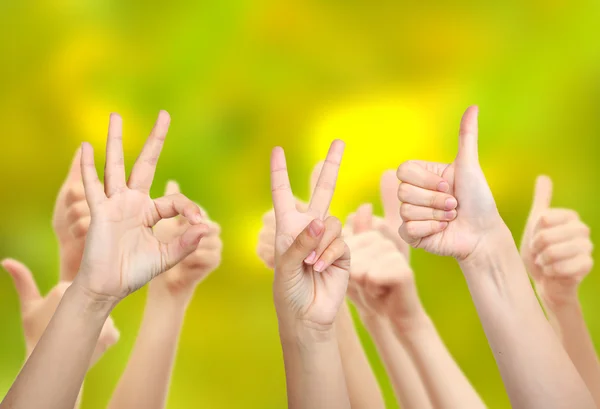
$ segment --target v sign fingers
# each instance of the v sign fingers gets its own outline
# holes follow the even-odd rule
[[[345,144],[339,140],[335,140],[331,145],[313,192],[309,206],[309,211],[315,212],[322,220],[329,210],[329,206],[332,200],[342,159]]]

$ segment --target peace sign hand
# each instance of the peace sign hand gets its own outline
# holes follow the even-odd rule
[[[348,248],[341,237],[341,223],[334,217],[326,217],[333,195],[344,148],[344,142],[337,140],[332,143],[316,184],[307,211],[303,213],[296,208],[296,202],[291,189],[283,150],[278,147],[273,150],[271,161],[271,173],[272,195],[276,220],[274,297],[279,316],[290,316],[309,325],[321,328],[328,328],[332,326],[339,308],[344,299],[349,278],[350,256]]]
[[[94,163],[93,147],[85,142],[82,146],[81,167],[86,199],[90,208],[91,222],[87,236],[81,268],[75,280],[79,285],[102,300],[118,301],[140,288],[156,276],[172,267],[197,248],[198,243],[209,229],[202,221],[201,209],[182,194],[173,194],[153,200],[148,195],[153,180],[157,162],[166,136],[170,121],[168,113],[161,111],[154,127],[126,183],[122,144],[122,120],[117,114],[111,114],[107,142],[104,186],[99,180]],[[166,243],[155,238],[152,228],[160,220],[181,215],[191,224],[184,232]]]

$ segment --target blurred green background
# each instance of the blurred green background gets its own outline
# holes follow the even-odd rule
[[[96,146],[96,161],[101,164],[109,112],[123,114],[126,158],[131,165],[161,108],[172,114],[172,125],[158,168],[152,194],[161,195],[167,178],[178,179],[185,194],[202,204],[223,227],[224,255],[222,266],[199,288],[187,314],[169,400],[169,408],[284,408],[284,374],[271,295],[272,275],[254,255],[262,213],[270,207],[268,156],[275,144],[286,147],[291,178],[296,194],[306,199],[310,171],[334,137],[346,140],[347,149],[332,210],[341,219],[366,200],[379,204],[378,182],[381,172],[408,159],[451,160],[456,152],[456,136],[461,113],[470,104],[480,105],[480,158],[504,218],[519,240],[530,203],[535,175],[548,173],[555,181],[555,206],[576,208],[596,233],[600,228],[598,211],[600,51],[597,39],[600,2],[555,0],[484,2],[462,0],[450,2],[221,0],[216,2],[108,1],[0,1],[0,122],[2,126],[0,157],[0,257],[12,256],[30,265],[43,292],[56,284],[58,272],[57,245],[50,224],[54,200],[76,147],[85,139]],[[416,251],[412,260],[422,299],[453,355],[491,408],[506,408],[509,403],[457,263]],[[87,376],[83,408],[104,408],[126,363],[137,332],[145,300],[144,289],[125,300],[112,313],[122,338]],[[9,275],[0,273],[0,395],[5,394],[22,364],[24,353],[18,301]],[[583,282],[581,296],[593,336],[600,340],[599,274],[594,273]],[[391,408],[396,407],[390,386],[365,331],[360,331]]]

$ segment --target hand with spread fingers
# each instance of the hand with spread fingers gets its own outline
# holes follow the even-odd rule
[[[552,180],[546,176],[539,176],[536,183],[533,202],[521,244],[521,255],[547,313],[548,318],[553,328],[594,398],[596,405],[600,405],[600,365],[593,342],[586,324],[578,297],[579,286],[584,277],[588,275],[593,265],[592,253],[593,245],[590,238],[590,229],[579,217],[578,213],[569,209],[551,208],[552,190]]]
[[[321,171],[306,212],[298,211],[289,180],[284,152],[280,147],[273,149],[271,160],[271,186],[275,217],[275,273],[273,290],[285,365],[289,408],[294,409],[351,408],[334,325],[338,312],[344,301],[349,277],[350,263],[350,253],[341,236],[341,224],[337,218],[326,216],[333,196],[344,147],[344,142],[337,140],[332,143]]]
[[[24,264],[12,259],[6,259],[1,262],[5,270],[11,275],[20,300],[22,321],[26,347],[26,358],[30,356],[49,323],[65,292],[72,283],[66,282],[60,282],[44,297],[40,294],[32,273]],[[108,349],[118,341],[120,335],[111,317],[108,317],[103,327],[93,354],[90,367],[94,365]]]
[[[79,269],[85,243],[85,239],[90,223],[90,210],[86,201],[81,172],[81,148],[78,148],[65,181],[61,187],[55,204],[52,225],[59,242],[60,258],[60,280],[72,282]]]
[[[81,150],[81,172],[86,200],[90,210],[90,226],[87,234],[80,268],[72,284],[66,291],[43,335],[1,404],[0,408],[19,408],[42,407],[49,409],[73,407],[99,337],[112,308],[124,297],[143,286],[153,278],[173,267],[196,249],[201,239],[209,229],[198,206],[181,194],[170,195],[153,200],[148,195],[170,121],[169,115],[161,110],[154,127],[133,167],[130,177],[126,182],[122,142],[122,120],[117,114],[111,114],[107,142],[104,184],[99,180],[94,161],[94,155],[91,145],[84,143]],[[165,243],[155,236],[153,228],[160,220],[178,215],[185,217],[190,225],[185,231]]]
[[[398,189],[398,198],[402,202],[400,212],[403,221],[400,231],[401,237],[412,246],[438,255],[454,257],[459,260],[464,260],[477,249],[481,241],[503,226],[503,222],[499,215],[492,194],[479,164],[477,146],[477,119],[478,111],[476,107],[470,107],[464,114],[461,124],[459,149],[455,161],[449,164],[419,161],[406,161],[398,167],[397,176],[401,183]]]

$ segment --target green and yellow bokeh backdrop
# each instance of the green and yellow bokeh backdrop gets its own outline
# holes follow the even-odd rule
[[[171,112],[172,123],[153,187],[153,196],[161,195],[168,178],[178,179],[184,193],[203,205],[223,227],[224,255],[222,266],[199,287],[185,319],[168,408],[281,408],[285,406],[284,375],[271,293],[272,275],[254,255],[262,215],[270,206],[268,155],[275,144],[286,148],[292,183],[298,196],[307,198],[309,172],[335,137],[348,142],[332,212],[343,219],[361,203],[371,200],[380,211],[378,191],[380,173],[408,159],[451,160],[456,152],[456,136],[461,113],[470,104],[480,105],[480,158],[502,214],[519,240],[530,203],[535,175],[545,172],[555,180],[555,206],[575,208],[591,226],[594,238],[600,227],[598,210],[600,67],[597,24],[600,13],[600,2],[553,0],[486,2],[462,0],[453,2],[221,0],[217,2],[109,1],[0,1],[0,122],[2,129],[0,156],[0,257],[15,257],[30,266],[43,293],[57,284],[58,253],[50,222],[54,200],[75,149],[84,139],[96,146],[96,161],[101,164],[109,112],[123,114],[126,161],[131,166],[160,108]],[[508,400],[457,263],[415,250],[412,261],[422,299],[453,355],[491,408],[508,408]],[[122,338],[87,375],[83,409],[103,409],[126,363],[138,329],[146,296],[144,289],[126,299],[112,313]],[[24,350],[17,298],[9,275],[0,273],[0,396],[8,390],[23,361]],[[600,341],[600,273],[594,271],[582,284],[581,298],[592,335]],[[397,407],[383,368],[365,331],[360,332],[391,409]]]

